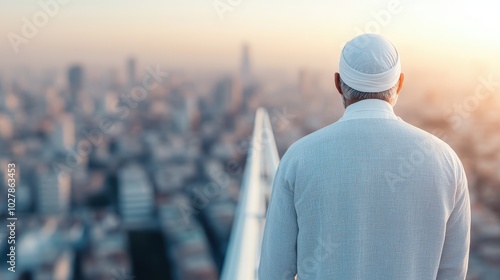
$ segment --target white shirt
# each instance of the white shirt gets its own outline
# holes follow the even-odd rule
[[[275,178],[264,233],[259,271],[259,280],[292,279],[297,274],[299,279],[337,279],[341,280],[360,279],[397,279],[414,280],[437,279],[465,279],[468,262],[470,231],[470,206],[466,175],[459,159],[450,147],[438,138],[403,121],[395,115],[390,104],[380,100],[363,100],[348,106],[344,115],[339,121],[315,132],[294,143],[283,156]]]
[[[347,107],[343,116],[338,122],[355,119],[378,118],[386,119],[401,120],[401,118],[395,115],[391,104],[387,102],[381,100],[375,99],[367,99],[354,103]]]

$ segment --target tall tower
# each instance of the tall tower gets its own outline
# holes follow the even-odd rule
[[[244,43],[242,47],[241,67],[240,72],[241,78],[244,84],[245,84],[250,81],[251,76],[251,72],[250,53],[250,49],[248,44]]]
[[[72,112],[74,111],[73,110],[76,106],[78,98],[78,96],[80,92],[83,88],[84,80],[84,74],[83,67],[80,65],[72,65],[68,70],[67,74],[69,90],[68,103],[68,109]]]
[[[131,57],[127,61],[127,82],[129,86],[133,86],[135,84],[136,80],[136,63],[135,59]]]
[[[68,70],[68,82],[70,91],[72,94],[77,92],[81,90],[83,87],[83,67],[79,65],[72,65]]]

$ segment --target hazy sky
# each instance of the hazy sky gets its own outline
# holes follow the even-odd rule
[[[19,53],[15,54],[9,38],[14,33],[23,37],[24,17],[33,23],[33,16],[43,10],[39,3],[57,2],[53,0],[0,0],[0,35],[0,70],[7,71],[13,67],[24,66],[41,69],[53,67],[62,68],[73,62],[81,62],[87,65],[108,67],[113,66],[122,67],[126,57],[133,55],[142,63],[155,63],[187,69],[229,69],[237,67],[241,43],[246,41],[251,45],[253,65],[257,68],[289,68],[308,67],[326,70],[336,69],[342,43],[362,32],[377,32],[386,36],[397,46],[402,56],[403,66],[428,67],[448,67],[453,63],[459,67],[470,64],[499,64],[500,36],[500,18],[495,0],[458,1],[404,0],[363,1],[341,0],[337,1],[315,0],[219,0],[65,0],[68,4],[58,4],[59,9],[27,42],[19,45]],[[238,4],[225,12],[222,20],[214,7],[213,3]]]

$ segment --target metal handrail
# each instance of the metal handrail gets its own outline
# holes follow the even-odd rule
[[[279,159],[269,117],[265,109],[259,108],[256,113],[254,128],[251,145],[247,158],[247,164],[245,169],[241,187],[240,200],[237,210],[227,251],[221,275],[221,280],[253,280],[258,279],[258,268],[262,238],[265,221],[265,216],[267,209],[267,201],[276,169],[279,163]]]

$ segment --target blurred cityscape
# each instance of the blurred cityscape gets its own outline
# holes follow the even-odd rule
[[[268,109],[280,155],[297,139],[337,120],[343,113],[343,106],[331,82],[332,73],[325,74],[303,67],[292,78],[278,73],[256,73],[252,69],[251,45],[243,44],[240,53],[240,69],[224,74],[195,74],[154,65],[139,70],[137,58],[126,58],[121,70],[114,69],[95,75],[82,64],[69,65],[66,71],[49,71],[37,75],[26,69],[8,80],[0,78],[0,163],[2,167],[0,220],[7,220],[6,164],[14,162],[17,168],[16,211],[18,217],[16,274],[7,270],[7,227],[0,227],[0,279],[117,279],[218,279],[223,263],[239,196],[240,184],[249,147],[256,108],[262,106]],[[403,119],[442,138],[456,150],[466,167],[473,204],[471,256],[468,279],[500,279],[500,122],[498,94],[479,100],[464,115],[452,110],[448,96],[424,87],[413,86],[404,90],[395,110]],[[473,94],[463,89],[461,103]]]

